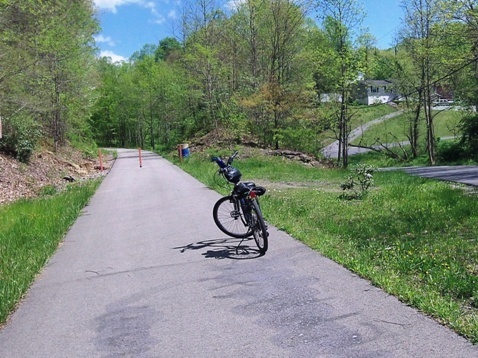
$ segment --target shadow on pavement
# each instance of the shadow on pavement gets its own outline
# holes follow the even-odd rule
[[[201,254],[206,258],[225,259],[233,259],[238,260],[253,259],[261,257],[262,255],[257,248],[253,248],[247,245],[243,245],[243,243],[249,243],[255,247],[255,241],[251,238],[244,239],[230,238],[224,239],[217,239],[200,241],[183,246],[172,248],[177,249],[182,253],[188,250],[201,250],[205,249],[206,251]]]

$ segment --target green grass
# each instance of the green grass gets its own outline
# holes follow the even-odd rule
[[[0,323],[4,322],[28,289],[36,276],[54,252],[67,231],[95,191],[101,180],[93,180],[80,185],[69,186],[66,190],[56,194],[49,189],[41,198],[33,200],[23,200],[0,207],[0,216],[1,220],[0,235]]]
[[[350,123],[351,130],[352,129],[356,128],[370,121],[381,117],[388,114],[395,112],[397,110],[392,107],[388,105],[384,105],[368,106],[363,105],[361,106],[349,106],[350,113],[353,113]],[[332,130],[328,130],[321,133],[318,137],[319,141],[324,147],[334,142],[337,138]]]
[[[402,114],[398,116],[374,125],[364,132],[362,136],[352,141],[352,144],[372,145],[376,143],[377,137],[381,143],[389,143],[407,141],[408,128],[409,118],[412,114]],[[441,112],[436,112],[436,117],[434,118],[435,132],[436,138],[456,136],[456,128],[458,123],[465,113],[458,111],[443,111]],[[422,119],[420,123],[420,132],[423,138],[426,133],[425,123]]]
[[[470,193],[463,187],[421,178],[412,177],[402,172],[375,172],[374,177],[376,184],[362,201],[339,200],[340,186],[352,172],[345,170],[315,169],[285,160],[254,156],[248,159],[239,159],[234,163],[242,171],[244,180],[253,180],[260,184],[267,183],[268,192],[260,201],[267,221],[373,283],[453,329],[473,342],[478,344],[478,204],[476,193]],[[179,166],[223,194],[227,192],[212,180],[216,167],[204,156],[195,155]]]

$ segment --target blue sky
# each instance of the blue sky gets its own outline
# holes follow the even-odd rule
[[[126,60],[136,51],[140,50],[145,44],[157,44],[162,38],[175,35],[179,17],[186,0],[94,0],[97,8],[98,17],[102,30],[95,38],[101,56],[109,56],[114,61]],[[403,12],[400,6],[401,0],[357,0],[358,3],[362,3],[367,14],[363,25],[369,28],[369,32],[375,36],[378,48],[386,48],[390,47],[399,28]]]

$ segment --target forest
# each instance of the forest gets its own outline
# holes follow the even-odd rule
[[[361,106],[354,98],[354,87],[362,79],[391,81],[400,98],[392,104],[407,114],[403,126],[410,144],[404,157],[411,158],[426,154],[429,164],[436,164],[438,153],[452,160],[467,159],[476,160],[478,120],[475,110],[478,99],[478,0],[403,0],[404,19],[394,47],[386,50],[377,49],[373,36],[362,28],[364,14],[359,0],[244,0],[228,6],[213,1],[193,0],[185,2],[177,36],[164,38],[156,44],[145,44],[126,62],[114,63],[108,58],[99,58],[94,39],[100,28],[93,0],[58,0],[54,1],[0,0],[0,54],[2,59],[0,77],[0,150],[26,162],[39,145],[48,145],[54,148],[68,144],[88,143],[99,146],[118,147],[138,147],[156,150],[170,150],[180,143],[206,135],[236,143],[250,143],[256,146],[296,150],[319,156],[324,145],[321,134],[330,131],[339,143],[338,166],[347,167],[351,122],[361,115]],[[439,146],[435,130],[433,106],[438,88],[445,89],[464,113],[457,130],[458,138],[450,144]],[[325,102],[320,99],[335,93],[337,100]]]

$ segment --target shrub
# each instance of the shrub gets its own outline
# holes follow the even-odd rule
[[[39,124],[30,116],[27,114],[21,114],[5,120],[4,132],[5,132],[3,137],[0,141],[0,150],[4,152],[12,155],[22,162],[27,163],[29,160],[34,150],[36,142],[39,138],[41,133]]]
[[[458,161],[465,157],[465,152],[464,148],[462,144],[457,142],[443,141],[439,141],[437,148],[437,160],[440,162],[445,162],[450,163]]]
[[[354,199],[361,199],[368,193],[369,189],[374,183],[373,177],[374,169],[372,166],[366,165],[359,165],[350,176],[348,176],[347,180],[340,185],[341,188],[344,192],[340,196],[341,199],[353,200]]]
[[[460,123],[460,128],[462,132],[462,138],[460,142],[466,156],[470,159],[477,159],[478,155],[478,115],[474,114],[469,115],[464,117]]]

